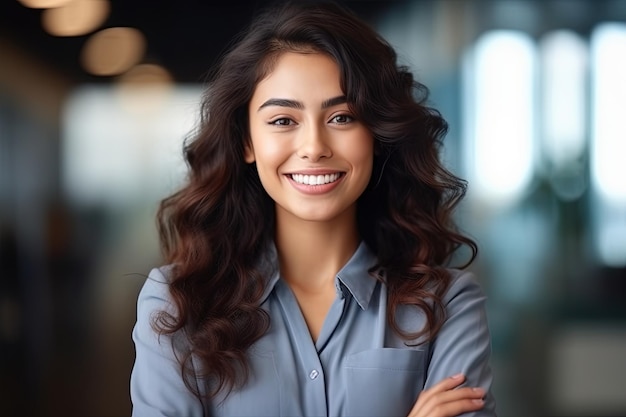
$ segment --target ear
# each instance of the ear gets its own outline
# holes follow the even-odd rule
[[[255,162],[255,156],[253,147],[252,143],[250,139],[249,138],[244,146],[244,159],[246,163],[250,164],[254,162]]]

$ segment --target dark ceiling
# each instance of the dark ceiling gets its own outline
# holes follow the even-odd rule
[[[116,26],[132,27],[142,31],[147,41],[147,51],[144,62],[160,64],[168,69],[176,81],[184,83],[202,81],[204,74],[233,36],[243,28],[257,11],[267,5],[267,1],[251,1],[169,0],[158,1],[144,0],[112,0],[109,17],[99,29]],[[42,27],[40,18],[42,10],[25,7],[17,0],[0,0],[0,38],[6,38],[13,44],[64,73],[73,82],[108,82],[111,78],[91,76],[82,69],[79,60],[81,48],[89,35],[73,37],[58,37],[47,34]],[[341,1],[368,21],[389,5],[390,1],[364,0]],[[0,65],[10,65],[6,58],[0,57]]]

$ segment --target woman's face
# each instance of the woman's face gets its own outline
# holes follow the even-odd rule
[[[272,72],[257,85],[249,105],[250,142],[246,148],[245,159],[248,163],[255,162],[262,185],[276,204],[277,221],[288,218],[301,220],[326,222],[340,220],[353,221],[356,211],[356,201],[368,185],[372,171],[374,148],[373,136],[364,125],[353,117],[340,86],[340,75],[338,65],[329,56],[318,53],[297,53],[287,52],[280,56]]]

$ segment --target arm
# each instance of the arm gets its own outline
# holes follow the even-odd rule
[[[481,410],[485,403],[483,398],[485,394],[484,390],[479,387],[458,387],[464,382],[465,378],[463,374],[456,374],[439,382],[434,386],[421,392],[415,404],[408,417],[454,417],[459,416],[464,413]]]
[[[485,308],[485,296],[472,274],[467,272],[454,271],[450,288],[443,300],[447,313],[446,321],[431,346],[431,356],[423,394],[430,398],[435,393],[442,400],[451,396],[468,399],[474,399],[477,392],[484,395],[484,406],[464,409],[468,410],[477,410],[463,415],[469,417],[495,417],[495,400],[491,391],[492,375],[489,363],[491,352],[491,342]],[[469,388],[455,389],[462,381],[464,386],[481,388],[482,391],[476,391]],[[464,375],[464,379],[454,381],[449,377],[460,373]]]
[[[132,337],[135,347],[136,355],[130,381],[130,391],[133,408],[132,413],[133,417],[186,416],[203,416],[203,405],[184,385],[180,368],[173,351],[170,336],[160,336],[151,328],[153,313],[162,310],[174,311],[170,301],[167,281],[160,269],[153,269],[140,292],[137,304],[137,320],[132,333]]]

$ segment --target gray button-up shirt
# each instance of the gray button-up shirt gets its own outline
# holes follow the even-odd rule
[[[466,386],[482,386],[487,393],[484,409],[464,416],[495,416],[495,402],[491,392],[492,374],[489,366],[490,338],[485,310],[485,297],[472,273],[451,269],[452,283],[443,300],[447,311],[447,318],[435,341],[417,346],[409,346],[388,326],[386,286],[368,274],[368,270],[376,261],[375,255],[362,242],[354,255],[336,276],[337,296],[328,313],[317,341],[313,341],[294,295],[277,270],[275,248],[268,259],[274,263],[261,304],[270,314],[271,329],[248,350],[252,374],[246,385],[225,398],[201,402],[186,390],[168,337],[158,336],[151,327],[150,320],[154,311],[166,309],[173,312],[167,285],[167,267],[152,270],[139,295],[136,323],[133,332],[136,354],[130,385],[134,416],[401,416],[406,416],[422,390],[451,375],[462,372],[467,376]],[[401,307],[396,315],[400,326],[409,330],[421,329],[425,321],[423,313],[412,307]],[[204,391],[203,381],[198,380],[199,388]]]

